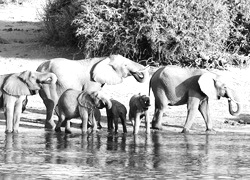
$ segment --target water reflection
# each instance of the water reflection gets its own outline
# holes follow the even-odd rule
[[[249,154],[250,148],[250,135],[228,133],[215,135],[197,134],[186,135],[178,133],[164,132],[154,132],[149,135],[142,133],[137,135],[127,134],[114,134],[102,131],[96,133],[85,135],[81,135],[81,133],[66,134],[62,133],[48,132],[40,129],[16,134],[3,134],[0,138],[0,179],[30,179],[40,177],[48,179],[67,179],[72,177],[112,179],[117,178],[155,178],[164,179],[167,177],[171,179],[185,179],[188,177],[192,179],[243,178],[250,178],[250,158]]]

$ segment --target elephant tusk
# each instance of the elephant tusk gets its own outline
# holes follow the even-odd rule
[[[231,101],[235,103],[240,104],[240,102],[235,100],[231,98],[228,98],[228,101]]]
[[[144,69],[137,71],[140,72],[146,72],[144,71],[149,70],[150,66],[148,64]]]
[[[150,66],[148,64],[145,68],[138,71],[132,74],[137,74],[140,78],[144,78],[144,73],[149,70]]]

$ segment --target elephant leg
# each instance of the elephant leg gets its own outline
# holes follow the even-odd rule
[[[11,133],[13,130],[13,117],[15,104],[16,98],[8,95],[4,95],[4,113],[6,121],[6,128],[5,133]]]
[[[182,132],[183,133],[189,132],[189,131],[191,127],[196,114],[197,113],[200,101],[201,100],[196,97],[192,95],[190,97],[189,95],[187,106],[187,116],[185,124],[183,129]]]
[[[97,123],[97,129],[102,129],[101,120],[101,115],[100,110],[96,108],[94,111],[94,115]]]
[[[46,85],[45,84],[43,89],[39,91],[40,96],[41,96],[46,107],[46,115],[45,128],[50,129],[54,129],[56,125],[55,124],[54,120],[52,119],[54,112],[54,110],[58,100],[58,95],[57,97],[56,91],[54,86],[50,91],[51,86]],[[55,92],[51,92],[51,91],[55,91]]]
[[[58,113],[58,121],[56,125],[55,130],[57,132],[61,132],[61,128],[62,124],[66,119],[64,114],[62,113]]]
[[[51,100],[48,99],[44,101],[44,103],[46,107],[46,117],[45,128],[50,129],[54,129],[55,125],[54,119],[53,121],[52,118],[54,111],[55,103]]]
[[[154,116],[152,122],[152,129],[155,129],[162,130],[162,121],[164,110],[162,109],[156,108],[155,111]]]
[[[99,119],[97,122],[97,129],[102,129],[102,126]]]
[[[87,133],[87,129],[88,121],[89,117],[88,110],[84,108],[80,108],[79,111],[80,116],[82,120],[82,134],[86,134]]]
[[[123,115],[121,116],[120,117],[123,128],[123,132],[126,133],[127,133],[126,122],[126,116]]]
[[[71,128],[71,124],[70,119],[66,119],[65,121],[66,121],[65,129],[65,133],[70,134],[72,133]]]
[[[113,120],[115,127],[115,133],[119,132],[118,131],[118,117],[115,117]]]
[[[112,131],[114,129],[113,124],[114,120],[112,119],[115,118],[111,115],[109,114],[111,113],[107,113],[107,121],[108,131]]]
[[[134,134],[138,134],[141,121],[140,116],[142,114],[138,113],[135,115],[134,127],[133,132]]]
[[[90,114],[90,117],[92,121],[92,131],[95,132],[97,131],[97,124],[96,119],[94,113],[94,112],[93,110]]]
[[[212,120],[210,118],[210,114],[208,100],[206,99],[202,101],[201,102],[201,103],[199,107],[199,110],[204,119],[206,126],[206,131],[213,131],[213,127]]]
[[[149,112],[147,111],[145,111],[145,119],[146,133],[149,134],[150,132],[150,123]]]
[[[19,128],[20,121],[22,110],[22,108],[23,104],[22,104],[26,97],[24,96],[25,97],[21,97],[16,101],[14,109],[13,125],[13,132],[16,133],[18,132],[18,128]]]
[[[114,120],[113,117],[109,116],[108,119],[108,130],[111,131],[114,129],[113,124]]]

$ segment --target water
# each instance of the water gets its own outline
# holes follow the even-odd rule
[[[0,179],[8,180],[43,179],[139,179],[250,179],[250,135],[235,133],[218,133],[213,135],[199,134],[195,134],[185,135],[180,133],[166,132],[155,132],[148,136],[142,131],[136,137],[129,133],[125,135],[121,133],[115,135],[104,131],[83,136],[77,131],[70,135],[66,135],[62,133],[48,132],[43,129],[31,129],[26,131],[22,131],[17,134],[5,134],[1,131],[0,142]]]

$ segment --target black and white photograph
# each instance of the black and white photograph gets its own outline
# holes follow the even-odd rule
[[[24,180],[37,179],[41,180],[82,179],[104,180],[117,179],[161,179],[194,180],[250,179],[250,4],[249,0],[74,0],[0,0],[0,180]]]

